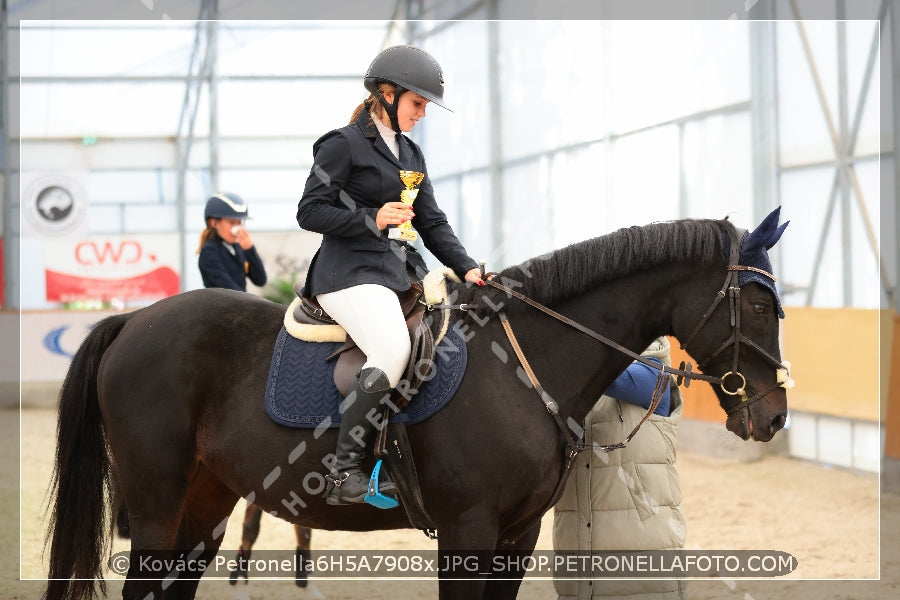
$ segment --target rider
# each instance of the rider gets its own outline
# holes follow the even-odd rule
[[[411,280],[419,280],[427,272],[423,258],[410,243],[388,239],[388,227],[411,221],[429,251],[465,281],[484,286],[478,263],[467,254],[436,202],[420,147],[405,136],[425,114],[428,102],[444,107],[442,70],[435,59],[419,48],[401,45],[388,48],[373,58],[363,82],[370,95],[356,109],[348,125],[325,134],[313,145],[314,163],[298,206],[297,220],[301,228],[323,234],[321,246],[313,257],[301,295],[313,299],[350,335],[367,358],[343,407],[334,463],[328,476],[327,504],[361,503],[367,491],[367,478],[360,469],[365,443],[377,427],[372,419],[381,401],[400,381],[411,351],[409,335],[396,293],[409,289]],[[400,170],[424,173],[413,208],[399,201],[404,186],[399,177]],[[379,492],[390,497],[397,494],[393,482],[381,483]]]
[[[248,206],[238,194],[220,192],[209,198],[205,206],[204,217],[206,228],[200,235],[200,240],[197,252],[199,256],[198,262],[204,286],[208,288],[225,288],[246,292],[246,278],[257,286],[265,285],[267,278],[265,269],[244,223],[248,216]]]

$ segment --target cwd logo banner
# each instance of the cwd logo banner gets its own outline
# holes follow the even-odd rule
[[[129,236],[107,236],[83,238],[47,239],[45,245],[46,299],[51,302],[70,302],[80,300],[152,300],[178,294],[180,285],[178,239],[176,234],[150,234]]]

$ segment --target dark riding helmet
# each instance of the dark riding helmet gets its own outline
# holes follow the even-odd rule
[[[246,203],[238,194],[220,192],[209,198],[206,204],[204,215],[204,220],[211,218],[229,218],[244,219],[248,218],[248,208]]]
[[[444,81],[441,67],[431,55],[415,46],[399,45],[387,48],[378,54],[369,66],[364,79],[364,84],[367,90],[379,97],[388,112],[395,130],[399,132],[396,116],[396,109],[399,96],[407,90],[414,92],[445,109],[450,110],[444,103],[443,97]],[[398,86],[393,103],[388,105],[377,89],[380,82],[389,82]]]

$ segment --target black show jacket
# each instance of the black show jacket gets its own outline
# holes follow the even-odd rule
[[[237,244],[231,244],[234,254],[227,249],[225,243],[219,235],[214,235],[203,244],[199,256],[198,263],[204,286],[208,288],[223,288],[241,291],[246,291],[246,277],[259,287],[264,286],[267,280],[267,276],[262,262],[254,246],[245,251]]]
[[[311,262],[303,291],[305,298],[362,284],[375,283],[400,292],[409,288],[410,278],[419,279],[424,275],[426,266],[420,254],[409,244],[387,238],[390,227],[380,232],[375,222],[377,211],[387,202],[400,201],[400,193],[405,188],[399,178],[400,169],[425,173],[413,206],[413,226],[430,252],[462,278],[469,269],[479,266],[466,252],[436,202],[421,149],[404,135],[399,135],[400,161],[393,155],[379,133],[369,113],[363,110],[356,122],[323,135],[313,146],[314,163],[298,205],[297,220],[301,228],[323,234],[322,243]]]

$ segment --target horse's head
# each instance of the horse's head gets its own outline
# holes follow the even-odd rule
[[[723,240],[724,251],[730,260],[724,284],[709,308],[693,329],[682,342],[682,346],[698,361],[698,366],[704,373],[721,379],[713,387],[727,416],[726,427],[741,438],[768,441],[784,426],[787,414],[786,390],[793,385],[789,371],[789,363],[782,362],[779,344],[779,319],[784,317],[767,251],[778,241],[788,223],[778,226],[780,208],[774,211],[752,232]],[[703,329],[703,335],[695,337]]]

